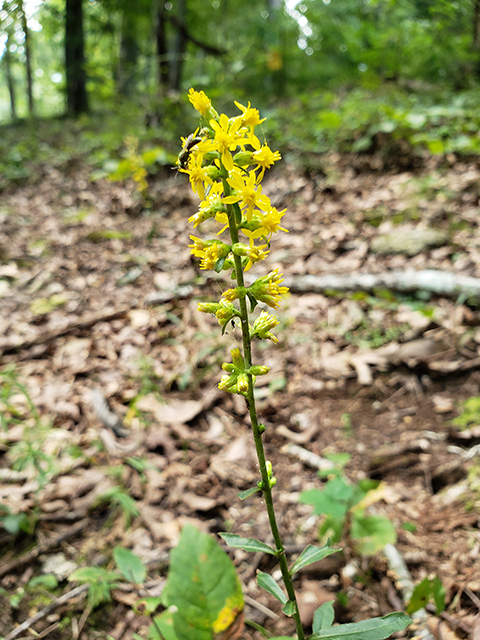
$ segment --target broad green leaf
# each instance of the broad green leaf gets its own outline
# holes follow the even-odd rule
[[[292,617],[296,612],[296,608],[295,603],[291,601],[287,601],[287,602],[282,609],[283,613],[288,617]]]
[[[113,557],[118,568],[126,580],[139,584],[143,583],[146,577],[147,573],[145,565],[138,556],[129,550],[121,547],[116,547],[113,552]]]
[[[310,636],[309,640],[326,640],[332,638],[345,638],[348,640],[383,640],[387,638],[392,634],[405,628],[410,624],[411,620],[407,615],[401,612],[395,612],[381,618],[374,618],[356,623],[351,623],[334,626],[320,631]]]
[[[290,569],[290,574],[292,575],[303,568],[328,556],[339,551],[339,549],[331,549],[327,543],[324,547],[319,547],[312,545],[308,545],[301,553]]]
[[[327,516],[322,523],[319,528],[319,535],[322,540],[327,536],[334,543],[338,543],[341,539],[345,517],[340,518],[336,518],[332,516]]]
[[[178,546],[171,551],[170,570],[162,597],[167,606],[175,605],[178,609],[173,615],[175,634],[181,640],[212,640],[213,636],[227,630],[242,611],[244,605],[241,587],[232,561],[212,537],[187,524],[183,529]]]
[[[380,516],[364,516],[355,511],[352,516],[350,535],[355,542],[355,547],[358,552],[363,555],[372,555],[384,548],[387,543],[394,544],[396,541],[396,534],[394,525],[388,518]]]
[[[271,575],[258,570],[257,573],[257,582],[260,587],[264,589],[285,605],[287,602],[287,598],[284,592]]]
[[[244,500],[254,494],[261,490],[258,486],[257,486],[238,493],[237,496],[238,496],[240,500]]]
[[[253,538],[244,538],[237,534],[223,533],[219,533],[220,536],[227,544],[229,546],[251,552],[264,552],[273,555],[277,555],[274,549],[262,542]]]
[[[333,601],[327,601],[317,608],[314,614],[313,622],[312,627],[314,633],[327,629],[331,627],[334,621],[334,612]]]

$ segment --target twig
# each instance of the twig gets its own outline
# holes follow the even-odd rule
[[[63,541],[76,535],[88,527],[89,521],[86,519],[74,525],[55,536],[38,545],[34,548],[20,556],[0,566],[0,577],[24,565],[38,557],[39,555],[48,551],[58,546]]]
[[[88,590],[89,586],[88,584],[84,584],[71,590],[64,594],[33,616],[29,618],[4,637],[4,640],[12,640],[20,635],[24,631],[40,620],[46,617],[53,611],[65,603]]]
[[[244,595],[244,599],[247,604],[254,608],[260,611],[268,617],[276,621],[280,616],[256,600],[247,595]]]
[[[285,445],[281,448],[281,452],[292,455],[296,457],[310,466],[323,471],[332,469],[334,466],[333,462],[325,458],[323,458],[308,450],[295,444],[290,443]]]
[[[393,545],[388,543],[384,548],[383,552],[387,559],[389,567],[395,579],[395,586],[401,593],[404,602],[408,602],[412,595],[414,588],[414,584],[407,566],[403,558],[398,551]],[[415,631],[415,637],[421,638],[421,640],[435,640],[427,625],[427,614],[425,609],[422,608],[414,613],[414,620],[417,624]]]

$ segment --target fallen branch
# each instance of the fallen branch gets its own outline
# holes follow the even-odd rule
[[[12,640],[20,635],[22,632],[27,630],[34,624],[47,616],[60,606],[77,596],[87,591],[90,585],[88,584],[84,584],[71,590],[64,594],[48,605],[43,609],[23,622],[11,632],[5,636],[4,640]]]
[[[384,288],[404,292],[409,292],[421,290],[451,298],[460,297],[480,297],[480,279],[436,270],[398,270],[379,274],[348,273],[344,274],[304,275],[285,278],[285,284],[294,293],[322,293],[329,290],[338,291],[371,291],[377,288]]]

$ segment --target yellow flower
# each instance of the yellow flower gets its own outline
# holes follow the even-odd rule
[[[285,209],[279,212],[275,207],[271,207],[265,212],[257,212],[253,219],[258,225],[254,232],[247,229],[242,229],[243,233],[249,237],[250,241],[263,237],[270,239],[273,234],[280,230],[288,233],[288,230],[280,226],[281,219],[287,210]]]
[[[188,96],[191,103],[196,110],[204,117],[206,117],[207,113],[212,109],[212,105],[210,100],[203,91],[198,92],[191,88],[190,88]]]
[[[221,182],[214,182],[209,188],[207,197],[201,202],[199,211],[188,219],[189,223],[193,223],[195,228],[204,221],[217,215],[223,215],[218,212],[225,211],[225,206],[222,201],[223,190],[223,186]],[[228,218],[227,220],[227,226],[228,224]]]
[[[266,258],[269,252],[268,245],[265,244],[257,247],[253,245],[246,249],[246,254],[248,258],[248,261],[243,270],[248,271],[253,264]]]
[[[267,119],[260,119],[259,110],[250,107],[250,101],[246,107],[235,100],[236,107],[242,111],[242,115],[237,117],[240,119],[243,126],[248,126],[253,127],[261,123]]]
[[[266,275],[256,280],[249,288],[250,291],[258,301],[262,302],[275,309],[280,305],[282,295],[288,292],[288,287],[284,286],[279,286],[283,281],[282,274],[279,274],[278,268]]]
[[[214,269],[215,266],[218,260],[227,256],[230,251],[230,246],[218,240],[210,240],[206,241],[191,235],[189,239],[193,240],[193,245],[188,245],[191,249],[191,253],[196,257],[201,258],[200,267],[202,269]]]
[[[251,144],[255,150],[252,154],[252,161],[257,164],[257,168],[261,167],[262,169],[258,178],[258,182],[262,181],[265,169],[270,168],[276,161],[281,159],[281,155],[278,150],[274,152],[265,144],[261,146],[259,140],[254,135],[251,140]]]
[[[233,169],[230,173],[230,177],[226,179],[235,192],[234,194],[224,198],[223,202],[227,204],[240,203],[240,206],[245,208],[245,215],[248,222],[251,220],[254,207],[265,210],[270,206],[270,201],[268,197],[262,194],[262,187],[256,184],[256,175],[252,170],[246,176],[238,170]]]
[[[270,339],[273,343],[278,343],[278,338],[270,332],[272,329],[279,324],[279,322],[276,317],[266,311],[262,311],[255,321],[252,329],[251,330],[251,338],[255,337],[259,337],[261,339]]]
[[[210,120],[210,125],[214,131],[214,146],[220,153],[223,166],[229,171],[233,170],[234,165],[231,151],[236,149],[237,146],[243,146],[249,142],[249,138],[244,136],[239,130],[242,122],[238,121],[230,122],[227,114],[221,114],[218,122],[214,120]]]

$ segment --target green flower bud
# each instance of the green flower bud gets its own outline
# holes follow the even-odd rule
[[[250,373],[255,376],[267,374],[270,369],[270,367],[261,365],[255,365],[251,367],[250,367],[248,371],[248,373]]]

